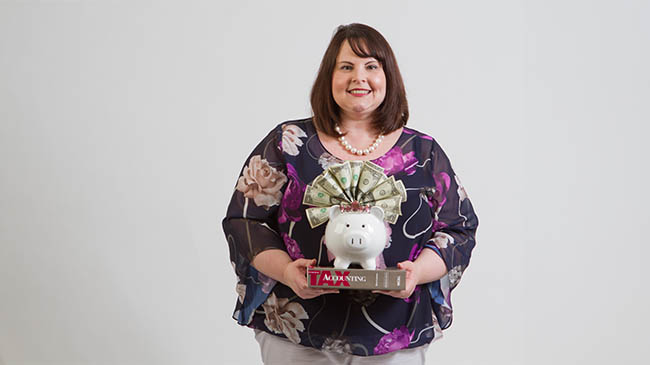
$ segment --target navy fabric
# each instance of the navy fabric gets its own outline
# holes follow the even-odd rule
[[[439,338],[452,321],[451,294],[469,263],[478,224],[478,219],[459,179],[455,174],[445,153],[432,137],[405,127],[394,146],[384,155],[372,161],[384,168],[387,175],[403,182],[407,192],[407,201],[401,205],[402,214],[391,228],[391,242],[382,255],[386,267],[393,267],[403,260],[415,260],[422,249],[432,249],[445,261],[448,273],[438,281],[418,286],[410,298],[402,299],[368,292],[342,290],[340,294],[330,294],[307,300],[301,299],[288,287],[265,276],[250,265],[252,258],[260,252],[269,249],[283,249],[293,258],[316,258],[319,266],[332,266],[322,241],[326,225],[311,229],[305,215],[306,206],[301,204],[305,187],[329,165],[344,162],[329,153],[320,142],[311,118],[280,123],[255,148],[245,163],[232,196],[223,225],[230,251],[230,259],[238,279],[236,290],[238,294],[233,317],[238,323],[286,338],[293,342],[319,349],[365,356],[384,354],[405,348],[418,347]]]

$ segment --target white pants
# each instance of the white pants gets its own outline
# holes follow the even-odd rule
[[[416,348],[401,350],[382,355],[372,356],[358,356],[347,354],[342,354],[319,350],[309,347],[295,344],[288,340],[259,330],[255,330],[255,338],[260,346],[262,360],[265,365],[306,364],[312,365],[349,364],[414,364],[425,365],[425,354],[428,348],[428,345],[421,346]]]

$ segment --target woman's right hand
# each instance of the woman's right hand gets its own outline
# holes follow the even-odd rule
[[[316,263],[316,259],[308,259],[300,258],[302,259],[297,259],[289,263],[284,270],[282,283],[290,287],[301,299],[310,299],[324,294],[339,293],[339,290],[333,289],[324,289],[310,288],[307,283],[306,272],[309,267],[313,267]]]

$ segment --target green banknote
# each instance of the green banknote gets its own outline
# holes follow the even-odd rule
[[[307,218],[309,222],[311,227],[314,228],[328,221],[329,217],[329,209],[331,208],[325,207],[313,207],[307,209],[306,212]]]

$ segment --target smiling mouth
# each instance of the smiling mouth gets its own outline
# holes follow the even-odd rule
[[[357,96],[361,96],[368,95],[371,91],[372,90],[358,89],[351,89],[353,90],[347,91],[351,94]]]

